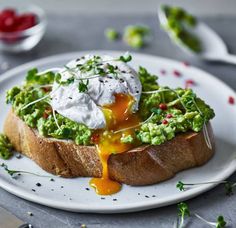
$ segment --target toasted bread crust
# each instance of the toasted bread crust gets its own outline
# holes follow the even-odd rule
[[[123,153],[111,155],[108,161],[108,166],[110,178],[117,181],[131,185],[146,185],[160,182],[172,177],[178,172],[182,170],[201,165],[208,161],[212,156],[214,152],[213,135],[210,124],[207,125],[208,131],[213,147],[213,149],[208,148],[205,141],[204,136],[202,132],[197,133],[191,132],[177,135],[175,138],[159,146],[152,146],[148,145],[139,147]],[[4,127],[4,131],[16,150],[27,156],[33,160],[43,169],[50,173],[64,177],[102,177],[102,165],[95,146],[82,146],[76,145],[72,140],[58,140],[51,138],[47,138],[40,136],[36,130],[29,127],[12,111],[10,111],[5,121]]]
[[[117,180],[117,181],[131,185],[145,185],[157,183],[168,179],[172,177],[177,173],[182,170],[202,165],[210,159],[214,153],[214,144],[212,128],[210,124],[208,124],[207,128],[213,149],[208,148],[204,137],[203,132],[196,133],[194,132],[190,132],[177,135],[175,138],[160,145],[156,146],[142,146],[121,154],[114,154],[109,157],[109,172],[110,178]]]
[[[40,167],[50,173],[64,177],[91,176],[98,177],[102,177],[102,165],[95,147],[93,146],[80,146],[76,145],[73,141],[69,140],[58,140],[50,138],[46,138],[39,135],[37,131],[27,126],[14,112],[10,111],[5,121],[4,128],[4,133],[6,134],[13,145],[16,151],[18,151],[35,161]]]

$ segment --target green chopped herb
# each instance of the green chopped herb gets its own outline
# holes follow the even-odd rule
[[[88,88],[89,80],[86,80],[85,84],[84,81],[80,81],[79,84],[78,88],[80,93],[87,92],[88,90]]]

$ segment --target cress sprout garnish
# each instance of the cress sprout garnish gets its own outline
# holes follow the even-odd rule
[[[79,84],[78,88],[80,93],[83,93],[88,91],[88,88],[89,80],[86,80],[86,82],[83,81],[79,82]]]
[[[185,219],[186,217],[190,217],[190,212],[187,204],[183,202],[182,202],[178,204],[177,203],[178,209],[178,215],[180,219],[180,221],[178,223],[178,228],[183,228],[184,226]]]
[[[1,167],[5,168],[4,169],[11,177],[16,178],[16,175],[24,174],[28,174],[37,176],[42,177],[48,177],[52,178],[49,176],[40,175],[38,174],[26,171],[20,170],[13,170],[9,169],[7,165],[4,163],[3,164],[2,162]]]
[[[106,75],[113,75],[116,79],[120,73],[118,67],[112,65],[108,63],[105,64],[105,70],[100,66],[104,63],[108,61],[121,61],[126,63],[132,60],[132,56],[127,52],[118,58],[116,58],[109,60],[102,60],[100,56],[94,56],[83,64],[77,64],[77,66],[73,68],[66,66],[62,72],[67,72],[71,74],[71,77],[67,78],[66,80],[62,80],[62,77],[60,73],[53,74],[50,70],[44,72],[46,79],[40,79],[45,77],[40,77],[43,73],[38,73],[37,69],[33,69],[29,71],[26,80],[27,84],[29,85],[37,83],[41,84],[46,83],[49,81],[55,81],[59,86],[64,86],[72,84],[76,80],[80,80],[78,88],[79,92],[87,92],[88,88],[89,80],[94,78]],[[21,110],[23,110],[34,104],[38,103],[38,102],[50,97],[57,89],[56,89],[43,97],[33,101],[22,107],[21,106]],[[80,70],[83,73],[91,73],[91,75],[86,77],[76,78],[76,70]],[[56,69],[58,72],[59,70],[57,67]],[[83,81],[86,80],[86,82]],[[18,93],[18,91],[15,92]]]
[[[207,220],[198,214],[196,213],[191,213],[190,215],[190,211],[188,205],[184,202],[180,202],[182,203],[177,204],[178,210],[178,215],[180,219],[180,220],[177,221],[177,228],[183,228],[184,226],[185,221],[186,217],[191,217],[189,216],[193,215],[198,218],[202,221],[211,226],[213,226],[217,228],[224,228],[226,225],[227,224],[222,215],[219,215],[216,222],[211,222]]]
[[[184,191],[187,190],[186,186],[196,186],[210,184],[224,184],[225,191],[226,195],[230,196],[231,195],[233,194],[233,189],[236,185],[236,183],[228,181],[213,181],[197,183],[183,183],[182,181],[178,181],[177,185],[176,183],[176,188],[180,190],[180,191]]]
[[[217,228],[224,228],[226,225],[227,224],[226,221],[225,221],[223,216],[221,215],[218,216],[216,222],[211,222],[207,220],[198,214],[196,213],[193,214],[202,221],[211,226],[211,227],[213,226]]]

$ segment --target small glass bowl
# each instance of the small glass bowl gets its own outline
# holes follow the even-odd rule
[[[12,8],[16,10],[18,14],[27,13],[32,13],[36,15],[37,19],[37,24],[30,28],[26,29],[22,31],[10,32],[0,32],[0,50],[3,51],[9,52],[16,53],[22,52],[30,50],[37,45],[42,38],[45,33],[47,21],[46,23],[46,17],[44,11],[39,7],[34,5],[24,6],[20,4],[21,5],[8,5],[1,9],[0,10],[2,10],[6,8]]]

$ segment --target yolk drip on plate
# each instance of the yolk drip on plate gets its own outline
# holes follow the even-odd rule
[[[135,128],[129,129],[125,129],[138,125],[140,121],[137,114],[132,113],[132,107],[134,102],[134,98],[130,95],[124,94],[115,94],[115,101],[113,104],[104,106],[103,111],[106,118],[107,125],[107,129],[97,132],[99,135],[99,140],[96,145],[98,150],[101,162],[102,162],[103,170],[102,178],[94,178],[90,180],[90,185],[96,189],[97,194],[104,195],[108,195],[113,194],[121,190],[121,184],[115,181],[109,179],[108,166],[108,159],[111,154],[116,153],[122,153],[129,150],[134,147],[134,144],[128,143],[122,143],[120,139],[125,136],[135,134]],[[123,128],[125,130],[118,131]]]

